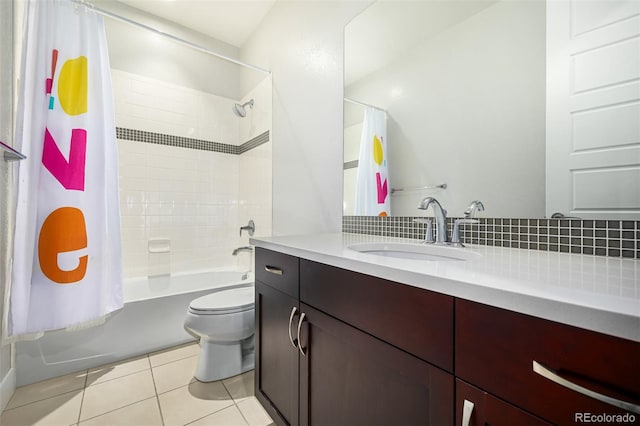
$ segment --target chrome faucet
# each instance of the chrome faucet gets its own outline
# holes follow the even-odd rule
[[[242,246],[244,247],[240,247],[233,250],[232,255],[235,256],[240,252],[246,251],[247,252],[251,252],[253,251],[253,247],[249,246]]]
[[[464,217],[467,218],[473,218],[476,211],[483,211],[485,210],[484,206],[482,202],[478,200],[473,200],[464,212]]]
[[[449,241],[448,237],[446,219],[446,211],[434,197],[425,197],[420,203],[417,208],[423,210],[427,210],[429,206],[433,206],[434,214],[435,218],[436,232],[436,244],[445,244]]]

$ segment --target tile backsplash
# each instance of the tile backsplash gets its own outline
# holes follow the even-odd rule
[[[476,218],[480,222],[476,224],[462,224],[460,234],[462,243],[570,253],[640,259],[640,221],[626,220],[527,219],[493,218]],[[343,216],[342,228],[343,232],[368,234],[424,240],[426,224],[413,222],[416,217]],[[451,236],[455,218],[447,218],[448,231]]]

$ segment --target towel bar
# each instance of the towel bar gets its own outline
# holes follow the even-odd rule
[[[444,183],[443,184],[428,186],[419,187],[411,188],[392,188],[391,190],[391,194],[394,194],[395,192],[406,191],[413,191],[427,189],[446,189],[448,184]]]
[[[4,152],[4,156],[3,156],[5,161],[10,161],[23,160],[27,158],[25,155],[16,150],[4,143],[4,142],[0,141],[0,148],[5,151]]]

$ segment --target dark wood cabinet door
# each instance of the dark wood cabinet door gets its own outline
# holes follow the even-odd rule
[[[300,344],[306,354],[300,356],[300,424],[317,426],[398,425],[452,425],[454,420],[454,380],[452,375],[424,361],[309,306],[301,303],[301,311],[304,315],[301,330]]]
[[[636,405],[640,405],[640,343],[614,337],[473,302],[456,299],[456,376],[550,422],[561,425],[582,422],[583,416],[601,414],[621,416],[634,414],[635,424],[640,424],[640,411],[633,412],[604,402],[584,393],[584,389]],[[569,383],[583,387],[583,392],[572,389]],[[552,374],[564,380],[564,384],[550,378]],[[551,374],[544,375],[540,372],[542,366]]]
[[[499,399],[476,387],[464,382],[456,378],[456,416],[455,425],[461,426],[550,426],[551,424],[518,408]],[[465,401],[471,402],[474,406],[468,415],[468,423],[464,415]]]
[[[291,297],[256,280],[255,287],[255,316],[256,320],[255,337],[255,393],[257,398],[265,408],[270,415],[278,424],[291,425],[298,425],[298,383],[299,379],[298,360],[298,349],[293,347],[289,339],[289,321],[292,310],[296,309],[291,328],[294,329],[298,319],[298,300]]]

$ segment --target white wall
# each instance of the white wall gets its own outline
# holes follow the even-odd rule
[[[371,2],[277,2],[257,30],[241,50],[243,60],[271,70],[273,74],[273,234],[277,235],[340,231],[342,214],[343,136],[343,53],[344,25]]]
[[[344,163],[359,160],[359,150],[363,126],[362,121],[344,128]],[[354,215],[355,211],[355,203],[357,175],[358,167],[344,169],[343,215]],[[364,110],[361,106],[357,108],[363,111],[359,111],[364,115]],[[345,104],[345,110],[348,108]]]
[[[10,267],[11,259],[14,210],[15,209],[13,172],[15,163],[4,162],[2,150],[0,150],[0,328],[4,326],[4,307],[2,303],[4,293],[10,282]],[[3,65],[0,69],[0,99],[4,100],[0,104],[0,140],[9,145],[13,145],[13,109],[14,71],[12,66]],[[0,26],[1,30],[0,45],[0,64],[13,64],[14,23],[12,2],[0,2]],[[4,409],[15,388],[15,374],[12,369],[12,345],[0,346],[0,413]]]
[[[488,8],[457,25],[410,49],[406,59],[401,58],[371,75],[349,86],[345,92],[348,97],[386,109],[389,114],[388,126],[390,183],[393,188],[407,188],[447,183],[449,189],[398,193],[392,196],[392,213],[401,216],[418,215],[417,204],[422,197],[433,195],[448,209],[450,216],[460,216],[473,199],[482,200],[486,208],[484,215],[490,217],[544,217],[545,158],[545,11],[544,2],[519,2],[503,1]]]

